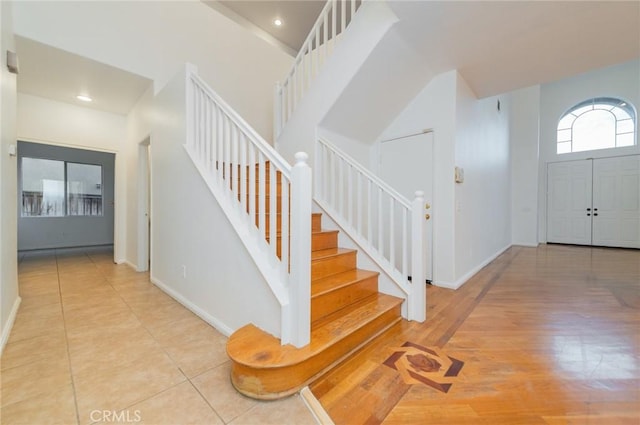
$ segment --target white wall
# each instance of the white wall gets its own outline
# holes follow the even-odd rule
[[[516,245],[531,246],[538,246],[538,170],[539,152],[538,143],[539,139],[540,85],[521,89],[510,93],[509,112],[510,124],[509,133],[511,153],[511,166],[512,206],[512,243]]]
[[[277,148],[280,154],[292,164],[295,153],[301,151],[308,152],[313,165],[315,147],[316,129],[341,95],[373,50],[398,19],[385,2],[363,2],[363,4],[345,31],[332,54],[323,65],[318,76],[313,82],[309,91],[304,94],[291,118],[285,126],[277,141]],[[339,147],[349,153],[363,152],[358,146],[348,146],[351,137],[345,137]],[[355,158],[365,164],[370,158]]]
[[[511,212],[509,137],[508,129],[509,117],[509,101],[507,95],[478,100],[457,71],[454,70],[434,77],[396,118],[392,124],[380,135],[379,141],[421,132],[425,129],[434,129],[433,194],[432,204],[433,248],[433,283],[439,286],[457,288],[485,264],[511,244]],[[464,167],[465,173],[465,183],[454,184],[454,166]],[[373,149],[371,169],[377,170],[377,144]],[[501,112],[496,111],[496,101],[501,100]],[[403,171],[403,164],[397,164],[398,173]]]
[[[151,279],[224,333],[227,334],[250,322],[270,333],[279,336],[281,312],[280,304],[272,293],[208,187],[183,148],[186,138],[184,107],[185,101],[185,73],[181,72],[156,96],[151,136],[152,178],[152,228],[153,242]],[[186,278],[183,274],[183,265],[186,269]]]
[[[22,93],[18,93],[17,106],[17,136],[19,140],[116,153],[115,176],[115,196],[114,257],[116,261],[121,262],[126,260],[127,216],[127,163],[130,153],[127,147],[127,120],[125,116],[95,110]]]
[[[433,263],[433,282],[438,285],[449,286],[455,281],[454,232],[454,192],[453,173],[455,153],[455,120],[457,71],[452,71],[437,76],[421,90],[380,136],[377,141],[413,134],[428,128],[434,129],[434,155],[432,215],[434,248]],[[378,163],[378,154],[374,153],[371,168],[377,171]],[[397,164],[398,173],[403,171],[403,164]],[[376,144],[372,150],[378,149]]]
[[[457,73],[455,165],[464,169],[464,182],[455,184],[455,287],[460,286],[481,268],[511,245],[511,200],[509,134],[509,99],[507,95],[478,99],[461,76]],[[498,100],[501,105],[500,111],[496,110]]]
[[[629,62],[595,70],[555,82],[541,85],[540,98],[540,133],[539,196],[539,207],[538,211],[539,219],[539,241],[546,242],[546,175],[547,163],[551,162],[636,154],[640,153],[640,146],[636,139],[636,145],[631,147],[565,154],[561,155],[556,155],[556,139],[557,123],[560,117],[571,107],[585,100],[596,97],[616,97],[627,101],[634,105],[637,111],[640,107],[640,59]],[[639,133],[636,128],[636,138]]]
[[[16,2],[15,7],[15,33],[20,35],[154,80],[156,93],[187,61],[198,66],[199,74],[267,140],[272,138],[272,113],[274,84],[286,74],[292,61],[291,57],[216,11],[199,1],[133,1],[121,2],[107,1],[73,2],[56,1],[52,2]]]
[[[15,46],[11,16],[12,12],[12,2],[2,1],[0,5],[0,354],[9,336],[20,301],[18,292],[17,263],[17,157],[9,155],[9,147],[16,144],[16,76],[8,72],[6,64],[6,50],[15,51]]]

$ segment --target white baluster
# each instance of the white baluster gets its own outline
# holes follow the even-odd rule
[[[315,31],[315,50],[314,71],[314,76],[315,78],[318,74],[320,63],[320,25],[317,25]]]
[[[402,267],[401,272],[404,278],[408,273],[408,254],[409,248],[407,240],[408,235],[407,222],[408,210],[404,206],[400,206],[402,207],[402,241],[401,245],[402,263]]]
[[[281,215],[279,220],[281,228],[281,270],[284,279],[288,275],[289,271],[290,258],[289,255],[290,236],[289,221],[290,204],[289,191],[289,181],[285,179],[285,175],[281,175],[281,180],[280,184],[281,190]]]
[[[277,179],[276,168],[274,164],[269,163],[269,190],[268,194],[269,198],[269,242],[271,250],[272,258],[276,258],[277,238],[277,214],[278,206],[276,189],[277,191]]]
[[[384,250],[383,229],[382,198],[383,190],[378,186],[377,195],[377,199],[378,209],[377,213],[378,217],[378,241],[377,245],[379,253],[384,257]]]
[[[389,260],[392,267],[396,269],[395,260],[395,222],[394,218],[395,212],[395,205],[393,197],[390,196],[389,199]]]
[[[212,173],[214,177],[217,177],[218,169],[218,145],[217,134],[218,130],[217,117],[217,106],[214,104],[211,105],[210,118],[211,127],[210,134],[211,141],[212,167]]]
[[[337,32],[337,0],[332,0],[331,8],[332,18],[331,26],[332,30],[332,36],[331,34],[332,44],[332,52],[335,47],[335,40]]]
[[[224,130],[223,134],[224,148],[224,156],[225,160],[224,167],[224,180],[225,178],[224,187],[227,192],[231,189],[230,182],[231,168],[232,170],[231,161],[231,135],[230,122],[228,117],[225,115],[223,116]]]
[[[248,188],[251,184],[247,177],[247,142],[246,138],[244,134],[240,134],[239,141],[240,154],[239,193],[240,200],[241,206],[241,211],[243,214],[248,213],[247,204]],[[253,223],[250,220],[249,223]]]
[[[207,97],[205,104],[205,115],[204,113],[205,129],[204,133],[205,135],[205,144],[206,148],[205,163],[205,168],[209,174],[212,169],[212,163],[211,159],[212,155],[211,130],[211,103]]]
[[[186,143],[189,148],[193,151],[194,146],[193,142],[193,138],[194,120],[193,121],[194,113],[193,101],[194,93],[194,83],[191,77],[191,73],[187,71],[186,76],[186,96],[185,103],[187,120],[186,131]]]
[[[273,136],[273,142],[275,143],[281,131],[283,126],[282,105],[282,88],[279,81],[275,84],[274,95],[274,113]]]
[[[323,63],[327,61],[326,60],[329,54],[328,48],[329,32],[328,24],[329,24],[328,12],[329,12],[327,9],[323,16],[324,25],[323,26]]]
[[[355,199],[354,192],[354,188],[352,176],[352,166],[345,162],[347,169],[347,195],[346,193],[347,199],[346,198],[347,206],[347,217],[349,221],[353,224],[355,223],[354,216],[353,217],[354,210],[353,206]]]
[[[258,205],[259,223],[260,235],[263,240],[266,238],[266,177],[264,159],[262,152],[258,151],[258,178],[259,184],[258,188],[259,194]],[[256,202],[253,199],[252,202]]]
[[[367,240],[371,245],[372,241],[372,225],[373,227],[372,219],[373,221],[372,214],[373,203],[372,192],[372,181],[367,178],[367,204],[366,202],[367,208]],[[344,1],[343,4],[344,6]]]
[[[225,164],[224,161],[224,121],[222,112],[218,106],[216,109],[217,145],[218,153],[217,157],[218,159],[217,167],[218,181],[218,185],[223,185],[223,178]]]
[[[344,203],[345,199],[344,184],[344,163],[341,157],[337,155],[338,171],[338,190],[337,188],[338,196],[338,212],[344,216],[345,214],[345,208]]]
[[[257,218],[256,215],[256,162],[255,147],[252,143],[249,146],[249,157],[248,161],[249,177],[249,195],[248,199],[250,222],[253,226],[259,226],[259,218],[257,224],[256,220]]]

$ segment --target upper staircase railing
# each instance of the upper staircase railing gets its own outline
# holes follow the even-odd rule
[[[315,188],[314,199],[396,284],[405,293],[408,304],[407,316],[408,320],[424,321],[426,313],[424,257],[423,216],[424,207],[423,192],[417,190],[414,201],[409,201],[383,181],[328,141],[319,138],[316,146],[315,161]]]
[[[292,167],[252,128],[188,66],[186,75],[187,141],[185,148],[216,198],[282,306],[281,344],[291,343],[299,347],[309,344],[310,327],[311,179],[311,170],[306,163],[308,156],[303,153],[296,154],[296,164]]]
[[[290,118],[298,103],[310,86],[324,63],[333,51],[340,35],[351,22],[357,10],[361,5],[363,0],[329,0],[321,12],[295,59],[291,69],[282,83],[276,85],[275,94],[274,117],[274,140],[276,140],[284,126]]]

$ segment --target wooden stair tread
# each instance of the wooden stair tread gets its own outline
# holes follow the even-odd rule
[[[313,235],[317,235],[330,234],[337,233],[340,231],[336,230],[322,230],[318,231],[312,231],[312,238],[313,236]],[[281,233],[279,230],[276,234],[276,237],[281,237]],[[268,237],[270,233],[268,229],[265,231],[267,237]]]
[[[340,340],[347,337],[359,328],[364,326],[402,303],[402,299],[379,293],[352,305],[328,317],[312,330],[310,344],[301,348],[297,348],[291,345],[282,346],[279,339],[250,324],[236,331],[229,339],[227,343],[227,352],[234,362],[257,369],[266,369],[281,368],[298,364],[321,353],[336,344]]]
[[[359,281],[373,277],[378,276],[380,272],[369,271],[371,270],[356,269],[332,275],[312,281],[311,286],[311,297],[319,296],[340,288],[347,286]]]
[[[352,253],[358,251],[353,249],[339,248],[328,248],[330,249],[325,249],[311,252],[311,261],[324,259],[339,255]]]

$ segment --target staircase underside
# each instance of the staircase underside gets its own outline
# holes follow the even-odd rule
[[[356,269],[356,250],[337,248],[337,231],[322,231],[319,213],[314,215],[312,220],[311,309],[311,327],[310,344],[299,349],[291,345],[282,345],[279,339],[250,324],[236,331],[228,340],[227,352],[232,361],[231,382],[240,393],[256,399],[277,399],[295,393],[336,366],[400,320],[402,299],[378,293],[378,272]]]

